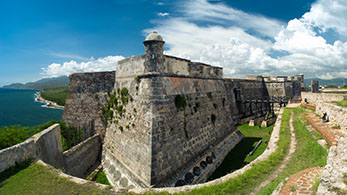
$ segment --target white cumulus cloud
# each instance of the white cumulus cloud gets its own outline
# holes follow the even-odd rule
[[[100,58],[96,59],[92,58],[87,61],[83,62],[79,62],[79,63],[73,60],[61,64],[59,63],[53,63],[44,68],[42,68],[43,72],[42,74],[46,77],[54,77],[66,75],[67,76],[73,73],[82,72],[91,72],[110,71],[114,71],[116,70],[117,62],[123,59],[126,59],[122,56],[106,56],[108,57]]]
[[[308,12],[303,15],[303,19],[304,21],[312,24],[313,25],[321,28],[321,30],[325,31],[330,28],[336,30],[337,32],[346,36],[347,32],[347,1],[345,0],[318,0],[317,2],[312,5],[310,12]]]
[[[159,16],[163,16],[161,17],[167,16],[170,14],[168,13],[162,13],[160,12],[156,14]]]
[[[333,78],[340,77],[346,77],[347,63],[347,43],[337,39],[334,43],[329,44],[321,32],[331,29],[343,36],[347,36],[346,30],[347,26],[344,21],[347,17],[344,10],[347,8],[346,1],[332,0],[320,0],[312,5],[311,10],[298,19],[293,19],[286,23],[259,15],[250,14],[233,8],[222,3],[210,3],[205,0],[186,1],[181,7],[182,11],[181,16],[164,19],[155,22],[155,27],[144,30],[146,34],[156,29],[162,35],[169,49],[164,53],[223,67],[225,76],[232,77],[242,77],[248,74],[279,75],[291,75],[303,73],[308,77]],[[319,12],[328,18],[341,18],[341,22],[334,19],[331,23],[316,16]],[[325,8],[329,4],[333,4],[332,8]]]

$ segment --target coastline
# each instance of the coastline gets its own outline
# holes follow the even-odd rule
[[[51,108],[64,109],[64,106],[61,106],[54,102],[47,100],[43,98],[42,99],[41,92],[40,90],[39,92],[35,93],[36,99],[35,97],[35,101],[39,102],[46,103],[45,107]]]

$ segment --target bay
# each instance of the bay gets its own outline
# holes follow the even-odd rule
[[[18,124],[24,126],[34,126],[46,123],[47,121],[54,120],[60,120],[63,113],[62,109],[51,108],[45,107],[45,103],[35,101],[35,94],[39,90],[17,89],[12,89],[0,88],[0,127],[3,126],[17,125]]]

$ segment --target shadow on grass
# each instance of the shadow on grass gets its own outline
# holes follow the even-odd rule
[[[249,163],[244,161],[246,160],[245,159],[249,153],[254,147],[253,145],[257,142],[263,138],[249,137],[245,137],[239,144],[229,152],[221,164],[208,179],[208,181],[210,181],[219,178],[232,172],[243,167]]]
[[[22,170],[25,169],[31,165],[33,161],[31,160],[33,159],[28,159],[21,162],[15,164],[17,165],[11,167],[0,173],[0,187],[1,187],[7,183],[5,182],[3,182],[12,176],[16,174]]]

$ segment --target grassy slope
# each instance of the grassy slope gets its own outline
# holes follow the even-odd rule
[[[277,178],[259,192],[259,194],[271,194],[278,184],[287,177],[289,177],[294,174],[302,170],[313,167],[322,166],[326,165],[327,154],[326,150],[320,146],[317,142],[311,135],[305,126],[309,123],[300,117],[304,111],[297,107],[294,111],[294,127],[296,135],[297,144],[296,145],[296,150],[293,154],[286,168],[279,174]]]
[[[59,177],[48,168],[36,163],[32,163],[32,164],[25,168],[17,171],[18,172],[0,183],[0,194],[111,194],[107,191],[103,191],[89,185],[85,185],[77,184],[68,180],[67,178]]]
[[[67,97],[68,91],[68,86],[64,86],[66,87],[49,88],[45,89],[41,94],[42,98],[46,99],[47,100],[55,102],[59,105],[64,106]]]
[[[243,167],[244,166],[255,159],[264,152],[267,146],[265,142],[269,141],[272,130],[274,125],[264,128],[259,128],[258,126],[252,127],[247,124],[244,124],[237,127],[244,135],[245,137],[234,149],[230,151],[222,163],[215,171],[209,179],[210,180],[216,179]],[[255,147],[259,140],[262,140],[262,144],[256,149],[252,156],[248,156],[249,152]]]

